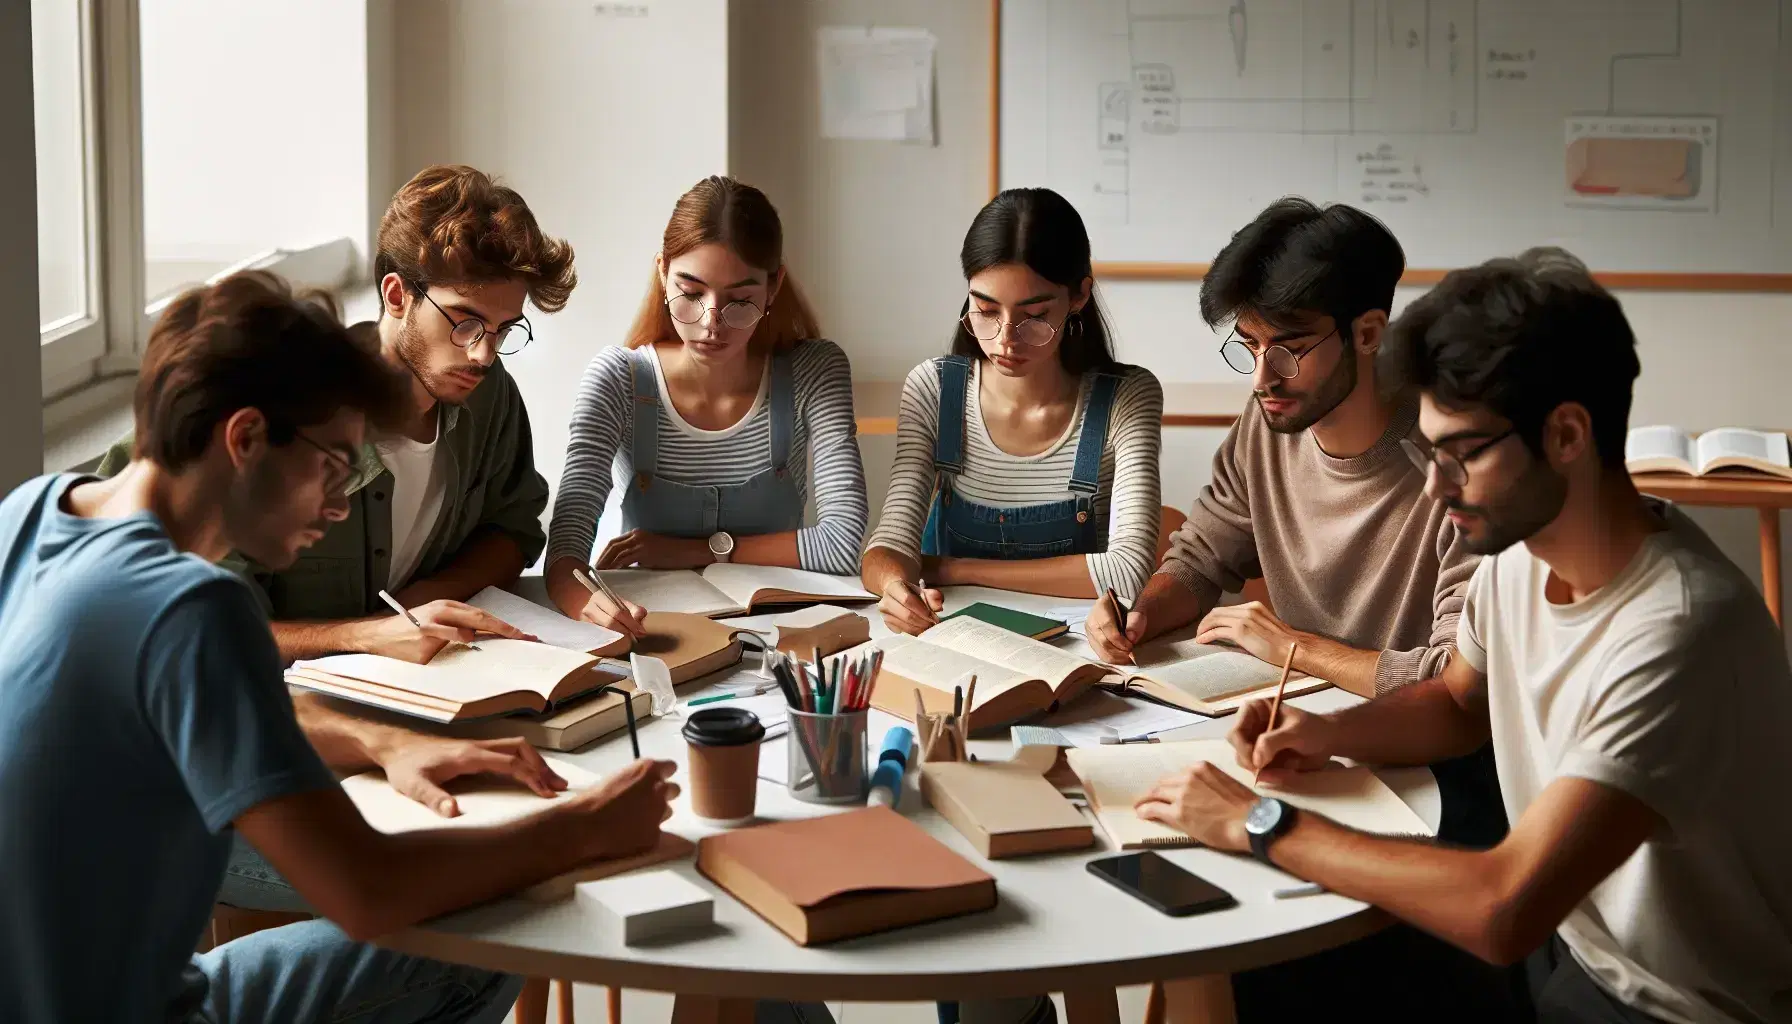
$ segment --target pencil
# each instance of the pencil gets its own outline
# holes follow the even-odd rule
[[[1265,733],[1273,730],[1276,726],[1280,705],[1296,651],[1297,643],[1291,641],[1288,650],[1271,706],[1268,723],[1264,729]],[[1254,786],[1261,775],[1261,766],[1253,775]]]
[[[969,677],[965,693],[963,712],[966,722],[973,713],[973,704],[977,679],[977,675],[973,672]]]
[[[1126,625],[1125,621],[1129,613],[1129,609],[1121,602],[1112,588],[1108,586],[1105,590],[1105,596],[1112,606],[1116,616],[1116,620],[1123,634],[1125,631]]]

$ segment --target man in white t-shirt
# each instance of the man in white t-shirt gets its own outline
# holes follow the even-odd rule
[[[1792,1022],[1792,824],[1785,787],[1792,774],[1792,678],[1780,633],[1749,580],[1676,508],[1638,494],[1622,462],[1633,378],[1640,372],[1633,335],[1616,300],[1570,255],[1548,248],[1453,273],[1393,324],[1385,351],[1389,366],[1420,389],[1430,485],[1472,547],[1486,555],[1470,584],[1455,657],[1439,677],[1336,714],[1310,715],[1284,705],[1272,730],[1266,704],[1244,708],[1231,737],[1243,765],[1263,770],[1264,784],[1339,756],[1376,764],[1422,764],[1474,748],[1491,736],[1512,832],[1486,852],[1361,834],[1249,791],[1209,765],[1163,781],[1139,810],[1219,848],[1251,853],[1334,891],[1375,904],[1495,963],[1524,963],[1530,998],[1540,1021]]]

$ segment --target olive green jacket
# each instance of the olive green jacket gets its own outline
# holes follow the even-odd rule
[[[476,531],[497,529],[517,543],[526,565],[534,563],[546,543],[540,519],[548,501],[548,484],[533,467],[531,433],[527,413],[515,382],[498,362],[462,406],[440,405],[447,477],[442,507],[413,578],[428,578],[452,562]],[[363,446],[357,471],[349,484],[349,512],[345,521],[331,525],[324,536],[285,571],[272,572],[233,556],[224,563],[254,582],[267,612],[275,620],[343,619],[387,611],[377,594],[387,583],[392,552],[391,496],[393,479],[371,443]],[[110,447],[96,472],[111,477],[132,459],[134,439],[128,435]]]

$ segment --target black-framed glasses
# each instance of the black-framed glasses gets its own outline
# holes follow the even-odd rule
[[[1428,474],[1434,465],[1440,478],[1452,487],[1460,488],[1466,485],[1470,475],[1465,464],[1518,432],[1514,426],[1486,440],[1458,456],[1438,446],[1433,446],[1428,454],[1409,439],[1402,439],[1400,444],[1411,462],[1423,473]]]
[[[1271,345],[1264,350],[1261,357],[1234,332],[1220,347],[1220,353],[1229,367],[1242,374],[1254,374],[1260,357],[1267,364],[1271,372],[1283,378],[1292,379],[1298,375],[1301,361],[1333,336],[1342,337],[1335,328],[1297,356],[1283,344]]]
[[[311,438],[302,430],[295,429],[295,435],[309,445],[325,455],[329,468],[324,484],[325,495],[340,495],[345,493],[347,485],[356,472],[357,467],[336,452]]]
[[[498,355],[514,355],[523,350],[532,339],[532,329],[525,316],[488,332],[483,322],[475,317],[457,321],[428,294],[427,286],[418,283],[415,290],[430,302],[451,325],[450,340],[457,348],[468,349],[489,337]]]
[[[991,341],[999,338],[1004,328],[1012,325],[1015,341],[1019,344],[1031,347],[1041,347],[1050,343],[1057,333],[1057,329],[1040,317],[1028,317],[1012,322],[1004,321],[999,313],[986,312],[972,308],[960,320],[972,336],[981,341]]]
[[[744,330],[753,327],[765,314],[761,307],[747,299],[735,299],[720,307],[717,317],[719,323],[731,329]],[[666,298],[667,313],[677,322],[689,325],[700,323],[708,312],[717,308],[705,305],[700,296],[681,291]]]

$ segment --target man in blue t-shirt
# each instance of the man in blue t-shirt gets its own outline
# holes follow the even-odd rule
[[[383,836],[364,823],[324,762],[356,767],[367,755],[346,735],[307,734],[297,720],[266,619],[242,579],[212,564],[234,549],[270,566],[287,565],[347,508],[342,490],[367,422],[384,423],[402,399],[386,369],[319,310],[294,301],[273,278],[245,273],[177,298],[152,332],[136,394],[137,459],[110,481],[63,475],[30,480],[0,503],[0,1021],[290,1021],[332,1018],[353,1005],[367,1022],[501,1019],[510,978],[400,955],[358,941],[520,887],[590,859],[626,855],[652,846],[675,791],[668,762],[640,761],[599,789],[557,801],[541,814],[502,828]],[[269,930],[192,957],[223,873],[234,826],[328,919]]]

